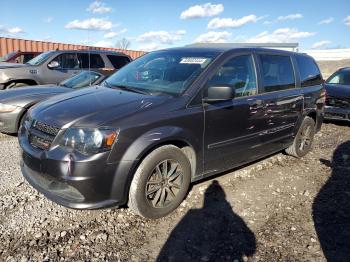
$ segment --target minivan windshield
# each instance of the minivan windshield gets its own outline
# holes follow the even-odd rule
[[[103,76],[95,72],[91,71],[84,71],[75,76],[72,77],[65,80],[58,85],[68,88],[76,89],[89,86],[94,84],[97,80],[103,77]]]
[[[215,58],[219,54],[214,52],[208,52],[168,50],[158,51],[147,54],[130,63],[111,76],[106,82],[106,86],[114,88],[122,88],[128,90],[142,93],[157,94],[162,94],[179,95],[188,88],[191,84]]]
[[[41,54],[28,61],[26,64],[29,64],[34,66],[39,65],[44,62],[51,57],[51,55],[56,51],[50,51],[42,53]]]

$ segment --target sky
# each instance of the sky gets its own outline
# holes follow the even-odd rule
[[[115,47],[118,42],[125,37],[130,43],[129,49],[150,51],[158,49],[185,45],[198,42],[245,43],[299,43],[301,50],[340,48],[350,48],[350,0],[321,1],[317,0],[244,0],[201,1],[157,0],[152,1],[120,0],[62,0],[58,1],[30,0],[1,0],[0,36],[14,37],[18,38],[109,47]]]

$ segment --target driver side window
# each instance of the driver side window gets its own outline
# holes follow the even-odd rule
[[[257,83],[254,65],[252,55],[241,55],[233,58],[226,62],[221,66],[213,77],[208,81],[208,86],[230,86],[234,87],[235,91],[235,97],[241,97],[255,95],[257,94]]]
[[[51,61],[56,61],[58,62],[60,66],[58,67],[61,69],[79,69],[79,62],[75,53],[68,53],[59,55],[53,60]]]

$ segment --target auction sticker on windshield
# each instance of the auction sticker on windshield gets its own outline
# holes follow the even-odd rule
[[[180,63],[183,64],[200,64],[200,65],[205,63],[208,59],[206,58],[190,57],[184,57],[183,59],[182,57]]]

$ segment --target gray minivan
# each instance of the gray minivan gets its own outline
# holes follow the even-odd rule
[[[70,51],[68,50],[58,50],[54,51],[49,51],[41,54],[24,64],[0,64],[0,89],[6,89],[30,85],[56,84],[84,70],[91,69],[110,69],[112,70],[119,69],[131,61],[131,58],[125,54],[111,51],[89,50]]]
[[[296,157],[302,157],[311,150],[315,133],[320,130],[323,119],[325,98],[323,78],[315,61],[308,55],[276,50],[240,48],[201,48],[197,47],[161,50],[149,53],[127,65],[104,81],[104,85],[87,88],[54,97],[38,104],[30,110],[19,131],[19,142],[22,149],[21,170],[27,181],[50,199],[64,206],[81,209],[93,209],[127,204],[135,213],[148,218],[159,218],[172,212],[186,196],[190,183],[212,176],[283,150]]]

